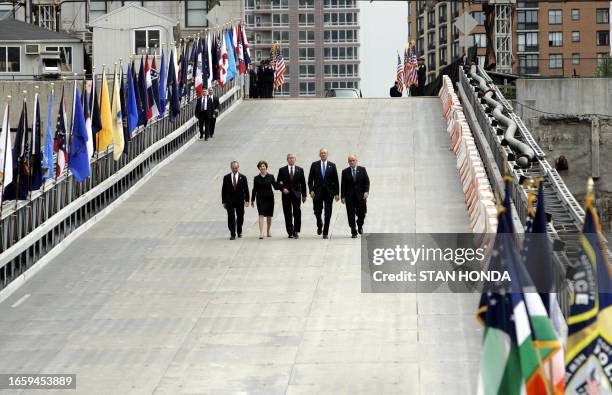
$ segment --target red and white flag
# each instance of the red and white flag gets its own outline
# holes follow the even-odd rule
[[[239,24],[236,30],[237,38],[237,48],[236,46],[237,52],[238,65],[239,73],[241,74],[245,73],[245,72],[247,68],[245,64],[243,51],[244,51],[243,43],[242,30],[240,25]]]
[[[195,87],[198,98],[203,96],[203,66],[202,51],[198,49],[198,53],[196,58],[196,62]]]
[[[225,86],[226,81],[228,66],[228,56],[227,47],[225,41],[224,34],[220,34],[220,43],[221,55],[219,59],[219,82],[221,87]]]
[[[402,93],[404,88],[404,81],[403,83],[404,77],[404,67],[401,61],[401,59],[398,52],[397,57],[397,63],[396,80],[398,84],[397,90],[401,93]]]
[[[149,107],[147,115],[148,121],[154,117],[158,117],[159,113],[156,102],[154,97],[152,81],[148,58],[148,53],[145,59],[145,73],[146,85],[148,100]]]

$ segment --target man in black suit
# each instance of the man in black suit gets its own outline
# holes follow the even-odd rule
[[[209,88],[208,93],[208,103],[207,107],[208,109],[207,116],[208,122],[207,129],[207,133],[210,138],[214,137],[216,122],[216,120],[219,114],[219,110],[220,106],[219,98],[214,95],[213,88]]]
[[[239,173],[239,163],[233,160],[230,165],[232,172],[224,176],[222,188],[222,201],[223,207],[227,210],[228,218],[228,226],[231,235],[230,240],[234,240],[237,234],[240,239],[242,236],[242,227],[244,220],[244,208],[248,207],[250,198],[247,177]]]
[[[338,173],[335,164],[327,160],[328,154],[328,150],[323,147],[320,151],[320,160],[312,163],[309,174],[308,182],[308,186],[313,203],[314,212],[317,222],[317,235],[323,234],[323,238],[327,240],[328,236],[329,228],[333,205],[333,200],[339,201],[339,188]],[[322,221],[321,215],[324,208],[324,222]]]
[[[258,70],[253,67],[252,64],[249,64],[249,98],[254,99],[258,98],[258,87],[259,79]]]
[[[296,161],[296,156],[291,153],[287,155],[287,161],[288,165],[279,169],[277,176],[277,183],[282,193],[282,203],[287,233],[289,238],[299,238],[299,233],[301,229],[301,203],[305,202],[307,194],[304,170],[300,167],[295,165]]]
[[[417,92],[417,96],[424,96],[425,92],[424,88],[426,84],[426,78],[427,68],[425,64],[425,59],[421,57],[421,58],[418,59],[417,76],[418,80],[418,86],[416,90]]]
[[[399,85],[398,81],[395,81],[393,86],[390,89],[390,97],[402,97],[402,93],[399,90]]]
[[[205,138],[207,141],[209,137],[208,116],[208,91],[204,89],[204,95],[198,98],[196,105],[195,114],[198,120],[199,132],[199,139]]]
[[[357,234],[363,234],[363,226],[367,210],[367,201],[369,193],[370,181],[367,172],[365,168],[357,165],[357,157],[351,154],[348,158],[349,167],[342,171],[341,195],[342,203],[346,205],[348,223],[351,230],[352,238],[357,238]],[[355,217],[357,217],[357,223],[355,223]]]

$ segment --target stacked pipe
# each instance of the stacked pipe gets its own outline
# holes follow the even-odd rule
[[[457,157],[457,168],[462,185],[465,199],[468,209],[471,230],[478,236],[477,242],[481,245],[488,244],[496,232],[497,224],[497,211],[495,203],[495,198],[486,174],[482,160],[478,151],[471,131],[464,114],[458,97],[455,92],[450,78],[444,74],[443,83],[439,95],[443,105],[443,110],[447,124],[447,131],[451,138],[451,149]]]

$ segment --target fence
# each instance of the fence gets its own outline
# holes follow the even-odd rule
[[[27,200],[4,202],[0,222],[0,290],[5,288],[76,230],[131,188],[158,164],[179,149],[197,134],[197,121],[194,117],[195,107],[195,98],[193,90],[189,97],[181,103],[181,111],[175,120],[171,121],[168,113],[161,119],[152,122],[145,128],[140,128],[129,143],[127,155],[123,155],[119,161],[114,161],[112,155],[112,147],[90,162],[92,176],[78,184],[69,172],[46,184],[38,191],[30,193]],[[225,111],[243,97],[242,76],[231,81],[222,88],[216,87],[216,93],[220,98],[220,113]]]

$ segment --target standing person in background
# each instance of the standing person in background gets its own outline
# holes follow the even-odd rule
[[[208,130],[209,132],[208,123],[208,91],[204,89],[204,96],[198,97],[196,105],[195,114],[198,120],[199,134],[199,139],[205,138],[207,141],[209,137]]]
[[[258,162],[257,167],[261,173],[254,177],[252,194],[251,197],[251,207],[254,207],[255,200],[257,203],[257,208],[259,216],[259,224],[260,234],[259,239],[264,239],[264,217],[267,221],[267,237],[271,237],[271,228],[274,209],[274,194],[273,189],[277,189],[277,184],[273,175],[268,173],[268,166],[267,162],[262,160]]]
[[[249,65],[249,98],[254,99],[258,98],[258,80],[259,76],[258,74],[258,70],[254,68],[250,63]]]
[[[237,234],[240,239],[242,236],[242,228],[244,220],[244,210],[249,204],[249,191],[247,177],[239,173],[239,163],[233,160],[230,165],[232,171],[224,177],[222,187],[222,205],[227,210],[228,218],[228,227],[230,231],[230,240],[234,240]]]
[[[351,230],[351,234],[352,238],[357,238],[357,234],[363,234],[363,226],[367,210],[367,200],[369,195],[370,181],[366,169],[358,164],[356,155],[350,155],[348,158],[348,167],[342,171],[341,184],[341,195],[342,203],[346,205],[348,223]],[[358,218],[355,224],[355,217]]]
[[[301,203],[305,202],[307,195],[306,184],[304,170],[300,167],[295,165],[296,161],[296,156],[291,153],[287,155],[287,161],[288,165],[279,169],[277,177],[278,188],[282,193],[282,204],[288,238],[299,238],[299,233],[301,229]]]
[[[260,98],[264,98],[265,96],[265,77],[266,79],[265,73],[264,62],[262,61],[259,65],[257,69],[257,97]]]
[[[310,195],[313,200],[313,208],[317,223],[317,235],[323,234],[323,239],[327,239],[328,235],[334,200],[339,201],[339,185],[337,169],[334,163],[328,161],[328,150],[325,148],[320,148],[320,160],[312,163],[309,174],[308,180],[308,184]],[[324,222],[322,221],[321,215],[324,209]]]
[[[424,96],[425,94],[424,88],[426,83],[426,78],[427,68],[424,62],[424,58],[420,57],[418,60],[417,74],[418,80],[418,86],[416,90],[417,96]]]
[[[399,82],[395,81],[393,86],[390,89],[390,97],[402,97],[402,93],[399,91],[398,87],[398,83]]]
[[[208,117],[207,115],[208,122],[207,129],[207,133],[210,138],[214,137],[216,122],[216,120],[219,114],[219,110],[220,106],[219,98],[214,95],[213,88],[209,88],[208,93]]]

